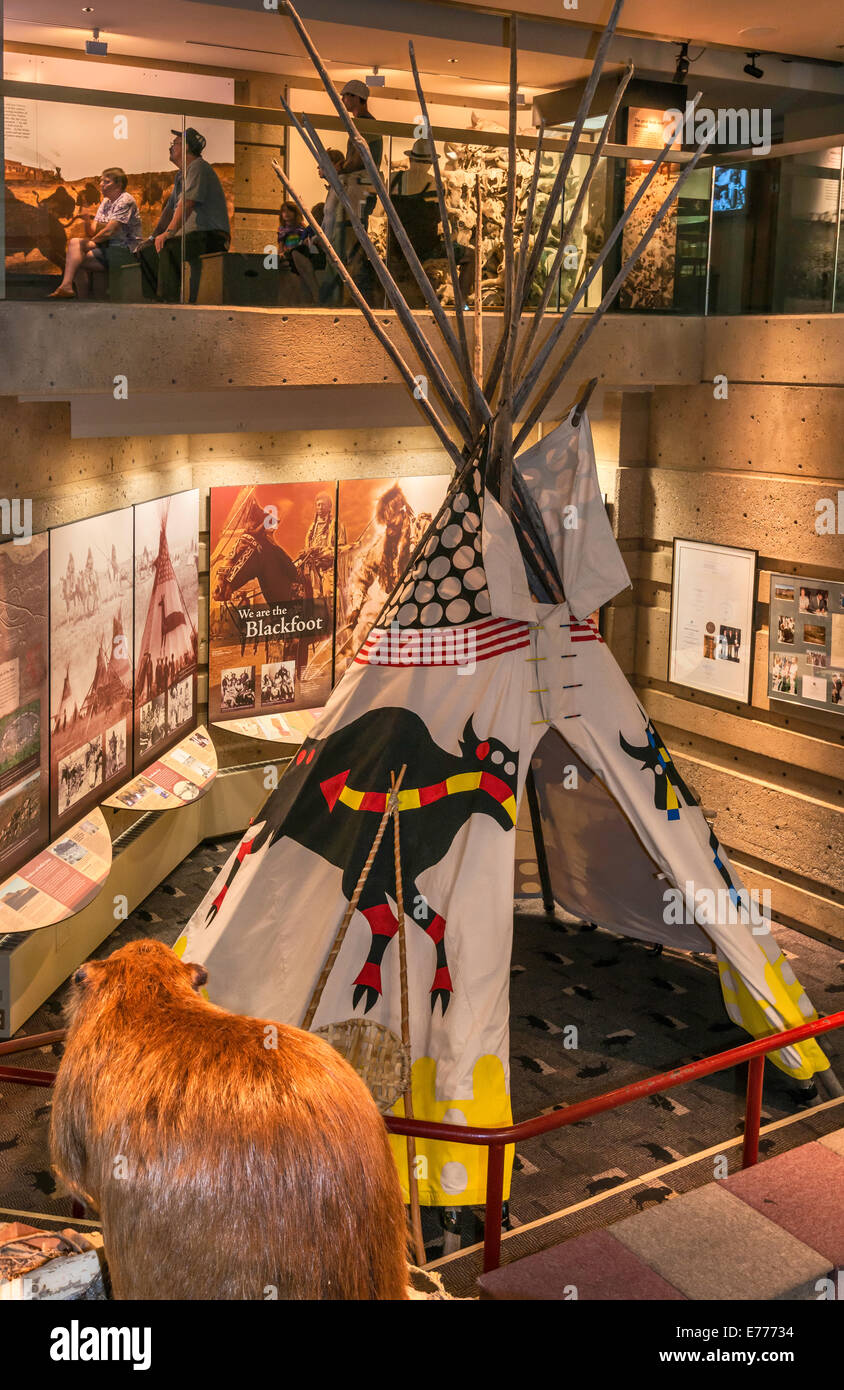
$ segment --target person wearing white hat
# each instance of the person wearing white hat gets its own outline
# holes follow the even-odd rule
[[[436,188],[429,148],[428,140],[423,137],[416,140],[411,148],[404,151],[409,160],[408,170],[400,170],[393,177],[391,184],[391,193],[407,196],[415,196],[436,197]]]

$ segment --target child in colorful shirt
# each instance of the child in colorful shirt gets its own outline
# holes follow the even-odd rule
[[[291,202],[284,202],[280,208],[280,219],[277,235],[280,255],[279,268],[288,270],[302,278],[307,287],[315,304],[318,300],[318,288],[314,272],[312,257],[317,249],[313,243],[313,228],[303,223],[297,206]]]

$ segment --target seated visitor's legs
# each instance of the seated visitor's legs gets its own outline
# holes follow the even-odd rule
[[[96,271],[106,272],[106,256],[104,250],[97,248],[86,252],[74,276],[74,284],[78,298],[82,300],[88,299],[91,295],[93,284],[93,276]]]
[[[74,280],[88,253],[82,238],[75,237],[70,239],[67,246],[65,267],[62,280],[57,288],[47,297],[72,298]]]
[[[213,230],[189,232],[184,239],[184,255],[190,271],[189,303],[196,303],[201,279],[201,256],[226,251],[228,246],[228,239],[225,232]],[[157,294],[159,298],[167,302],[180,302],[181,293],[182,238],[178,234],[165,242],[159,258]]]
[[[152,240],[143,244],[137,252],[137,258],[140,265],[143,297],[148,300],[156,300],[158,295],[159,257]]]
[[[216,253],[225,252],[228,248],[228,237],[224,231],[211,230],[191,232],[185,238],[185,257],[190,267],[190,279],[189,302],[193,304],[197,302],[201,278],[201,256]]]
[[[158,298],[169,303],[179,302],[181,295],[180,291],[182,239],[177,235],[165,240],[158,258]]]

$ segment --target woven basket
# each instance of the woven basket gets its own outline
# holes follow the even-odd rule
[[[407,1090],[410,1079],[410,1060],[409,1051],[398,1036],[378,1023],[357,1018],[352,1018],[312,1030],[315,1035],[323,1038],[343,1056],[370,1089],[380,1112],[386,1113]]]

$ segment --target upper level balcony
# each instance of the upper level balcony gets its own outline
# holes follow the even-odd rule
[[[372,306],[386,307],[384,294],[364,263],[356,238],[302,140],[272,94],[273,80],[217,82],[229,102],[112,90],[131,68],[110,74],[112,87],[101,90],[65,85],[79,63],[52,59],[39,68],[6,58],[5,103],[5,223],[0,234],[0,292],[7,301],[41,302],[63,284],[70,295],[112,305],[171,303],[234,308],[319,309],[330,315],[354,302],[312,235],[305,255],[292,248],[281,221],[302,225],[298,212],[279,212],[287,196],[272,165],[277,160]],[[755,143],[705,155],[609,310],[659,315],[812,314],[839,312],[844,304],[844,247],[841,236],[843,136],[816,136],[763,147]],[[665,109],[628,107],[624,143],[608,140],[578,204],[602,123],[599,118],[580,140],[559,203],[551,211],[551,235],[531,286],[531,304],[546,296],[549,313],[597,307],[650,217],[692,157],[686,131],[614,245],[607,240],[644,181],[663,142]],[[504,221],[508,157],[505,113],[445,106],[444,100],[430,108],[464,305],[495,314],[504,299]],[[419,119],[360,121],[408,237],[446,309],[454,306],[425,127]],[[102,171],[116,168],[125,175],[110,187],[134,201],[130,246],[119,236],[75,275],[66,269],[69,244],[86,234],[85,216],[102,202]],[[197,234],[188,218],[159,256],[149,241],[172,217],[171,192],[188,171],[193,130],[203,137],[202,160],[210,168],[217,208]],[[423,303],[366,173],[343,176],[392,276],[414,309]],[[308,109],[324,148],[344,153],[348,134],[322,94],[284,86],[293,111]],[[569,138],[563,124],[546,128],[531,233],[547,214],[549,193]],[[517,236],[528,199],[538,132],[526,111],[519,125],[516,166]],[[737,110],[731,129],[736,146],[755,129]],[[564,257],[553,262],[563,236]]]

